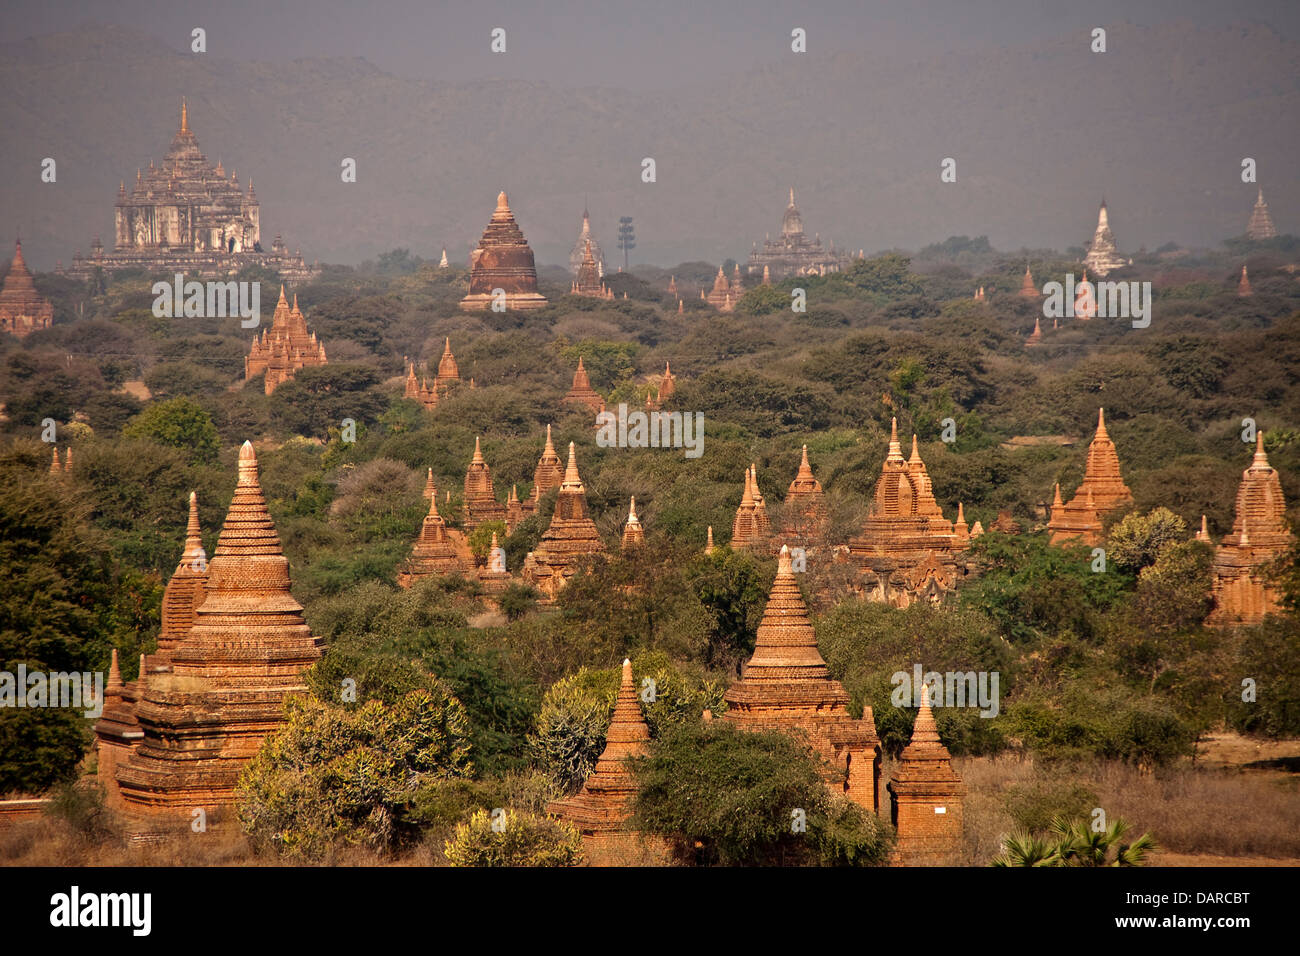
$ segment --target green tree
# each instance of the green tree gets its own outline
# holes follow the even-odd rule
[[[217,430],[206,410],[191,399],[183,396],[150,405],[127,424],[123,431],[123,437],[148,439],[167,446],[188,452],[192,460],[198,462],[214,462],[219,450],[219,440]]]
[[[1108,559],[1118,565],[1136,572],[1155,563],[1165,549],[1186,537],[1187,526],[1183,519],[1167,508],[1159,507],[1145,514],[1129,513],[1111,530],[1107,543],[1106,550]]]
[[[374,698],[351,710],[327,704],[313,697],[291,698],[287,704],[287,721],[282,730],[268,738],[241,777],[237,793],[239,823],[257,848],[271,848],[289,857],[321,858],[338,846],[361,846],[384,853],[410,842],[418,832],[410,816],[411,803],[423,779],[468,776],[471,772],[468,722],[459,702],[442,687],[435,694],[423,689],[409,691],[391,705]]]
[[[503,810],[494,818],[485,810],[476,811],[468,822],[457,827],[454,837],[446,843],[445,854],[454,867],[534,867],[577,866],[583,862],[582,842],[578,832],[569,824],[528,813]]]

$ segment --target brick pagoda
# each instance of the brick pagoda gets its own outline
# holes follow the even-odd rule
[[[503,190],[498,197],[496,208],[478,246],[472,254],[469,293],[460,303],[460,309],[468,311],[490,311],[497,300],[495,290],[503,290],[507,310],[531,310],[544,307],[548,302],[537,290],[537,279],[534,256],[509,207],[506,194]]]
[[[255,336],[246,360],[246,382],[261,374],[265,375],[264,392],[270,396],[278,385],[293,378],[296,372],[303,367],[327,365],[327,360],[324,346],[308,328],[303,314],[298,307],[296,292],[291,306],[287,303],[283,284],[270,328]]]
[[[1048,528],[1053,544],[1077,537],[1090,547],[1101,543],[1103,531],[1102,519],[1106,514],[1131,503],[1133,499],[1130,490],[1123,482],[1116,448],[1106,429],[1103,409],[1099,409],[1098,426],[1088,451],[1084,480],[1069,503],[1062,502],[1059,484],[1055,488]]]
[[[52,305],[36,290],[33,278],[25,263],[21,248],[21,241],[16,241],[14,256],[0,292],[0,333],[7,332],[21,339],[35,330],[49,328],[52,323],[53,313]]]

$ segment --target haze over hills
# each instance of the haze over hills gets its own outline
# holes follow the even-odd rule
[[[720,84],[638,94],[601,82],[578,90],[512,80],[450,84],[393,75],[354,57],[257,62],[179,53],[149,34],[117,26],[84,27],[0,47],[3,182],[0,186],[1,229],[21,230],[29,261],[42,270],[87,250],[96,233],[110,246],[117,183],[162,157],[177,126],[182,95],[203,151],[257,186],[265,241],[279,233],[310,260],[353,262],[399,245],[434,258],[445,244],[452,261],[466,261],[503,187],[540,263],[564,262],[578,232],[584,200],[612,265],[618,216],[635,216],[638,243],[633,263],[745,257],[753,241],[779,229],[788,187],[794,185],[807,230],[848,249],[914,248],[956,234],[986,234],[998,248],[1081,246],[1090,237],[1103,194],[1122,252],[1169,242],[1212,245],[1243,231],[1256,190],[1240,181],[1240,159],[1251,155],[1280,232],[1299,232],[1300,187],[1292,171],[1300,134],[1300,45],[1257,23],[1224,28],[1169,23],[1147,27],[1110,25],[1106,54],[1094,54],[1076,30],[1047,44],[904,61],[867,46],[855,53],[787,55]],[[58,160],[57,184],[39,182],[40,162],[47,155]],[[958,183],[940,183],[939,161],[956,158]],[[358,183],[340,182],[342,158],[357,158]],[[641,159],[656,159],[658,182],[641,183]]]

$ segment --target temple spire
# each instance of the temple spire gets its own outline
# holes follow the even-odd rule
[[[568,459],[565,474],[561,486],[562,491],[568,490],[580,492],[584,491],[576,463],[575,442],[569,442]]]
[[[183,96],[182,101],[181,120],[180,133],[189,132],[187,106],[186,100]]]

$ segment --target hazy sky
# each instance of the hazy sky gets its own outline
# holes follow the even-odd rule
[[[1300,3],[1295,0],[1088,0],[907,0],[903,2],[864,2],[860,0],[631,0],[515,2],[496,0],[212,0],[112,0],[92,3],[69,0],[6,0],[7,15],[0,19],[0,41],[11,42],[92,22],[111,22],[150,32],[179,51],[188,50],[190,31],[198,25],[207,29],[209,54],[239,59],[282,60],[314,56],[357,56],[393,73],[450,82],[498,77],[538,80],[559,85],[600,85],[645,90],[706,81],[749,70],[787,54],[791,28],[807,29],[811,53],[875,48],[894,56],[928,57],[936,51],[993,49],[1122,20],[1142,25],[1182,18],[1209,25],[1258,19],[1292,40],[1300,35]],[[509,56],[492,56],[488,49],[488,32],[497,25],[508,30]]]

